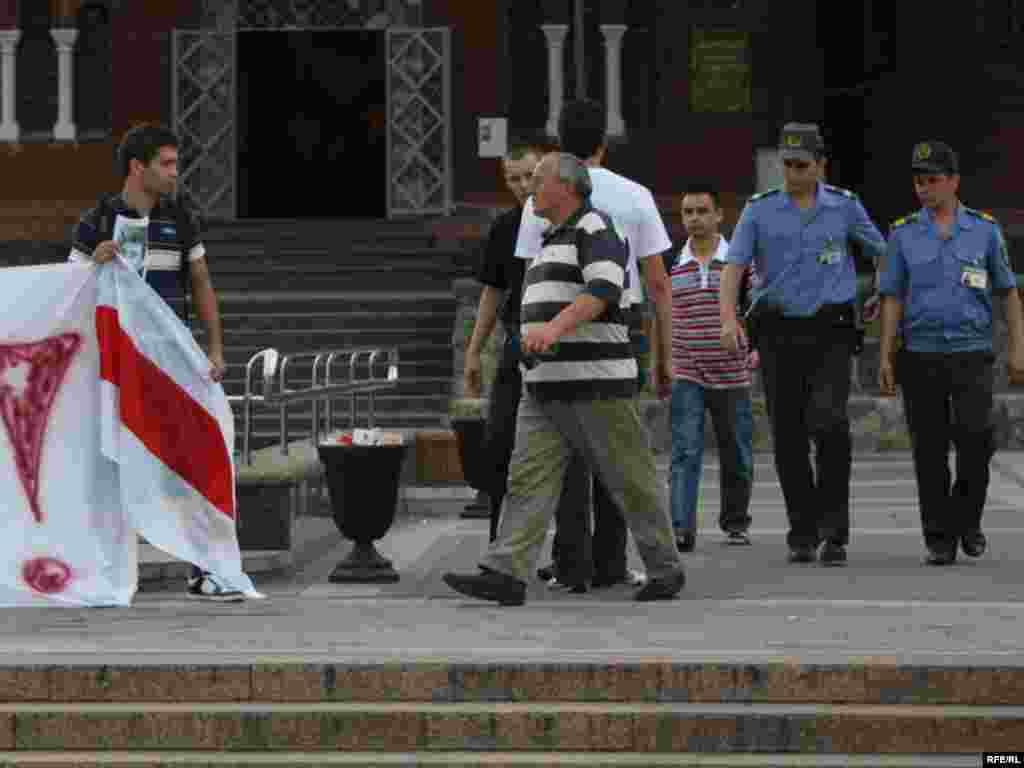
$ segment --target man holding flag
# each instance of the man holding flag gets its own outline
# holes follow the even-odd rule
[[[122,316],[105,305],[97,308],[96,327],[101,353],[101,377],[119,397],[120,418],[108,412],[108,424],[122,423],[132,437],[103,429],[103,454],[121,464],[122,485],[158,477],[166,492],[154,502],[178,513],[178,520],[149,541],[170,551],[203,551],[202,541],[185,541],[209,530],[208,506],[227,513],[231,528],[234,524],[234,492],[229,441],[226,471],[221,446],[225,413],[212,416],[203,406],[203,397],[181,399],[180,384],[164,374],[178,366],[192,366],[180,335],[192,341],[186,329],[140,346],[135,339],[127,339]],[[71,261],[105,264],[119,256],[127,260],[127,248],[119,245],[119,233],[133,222],[145,230],[145,247],[140,276],[165,302],[150,302],[145,292],[129,306],[142,315],[173,308],[182,322],[187,319],[186,293],[190,293],[208,335],[208,377],[219,383],[226,371],[219,311],[195,216],[174,198],[177,180],[178,138],[166,127],[146,124],[127,132],[118,150],[118,163],[125,180],[121,194],[104,198],[77,223],[72,236]],[[241,601],[253,589],[247,578],[232,584],[196,564],[186,585],[189,597],[222,602]],[[151,459],[149,471],[125,473],[124,451]],[[126,406],[126,382],[131,377],[139,401]],[[126,423],[126,408],[136,408],[136,424]],[[150,418],[157,411],[177,421],[173,424]],[[119,273],[114,284],[120,289],[129,275]],[[146,496],[145,489],[137,488],[134,497]],[[156,407],[153,399],[163,397],[165,402]],[[198,467],[197,455],[209,466]],[[221,406],[223,393],[212,401]],[[143,372],[128,369],[141,364]],[[126,294],[120,294],[113,299],[124,301]],[[103,406],[114,408],[110,399]],[[153,515],[150,524],[163,515]],[[215,455],[203,455],[208,448]]]

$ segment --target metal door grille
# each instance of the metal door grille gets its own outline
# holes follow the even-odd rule
[[[173,127],[179,138],[179,190],[190,204],[204,217],[231,219],[236,218],[236,162],[237,148],[236,125],[236,38],[233,32],[177,29],[173,34],[173,78],[172,99]]]
[[[448,214],[452,208],[450,117],[450,31],[446,28],[390,28],[386,32],[388,124],[387,133],[388,216],[415,214]]]

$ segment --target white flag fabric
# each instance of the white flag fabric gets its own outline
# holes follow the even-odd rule
[[[256,596],[252,583],[242,570],[235,526],[232,416],[222,387],[209,379],[209,362],[177,315],[126,264],[116,260],[107,265],[70,264],[4,269],[0,289],[5,310],[0,316],[0,495],[0,521],[5,535],[0,540],[0,606],[37,605],[129,605],[137,587],[137,534],[169,553],[218,575],[227,585]]]

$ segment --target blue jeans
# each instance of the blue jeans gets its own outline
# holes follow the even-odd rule
[[[753,477],[752,439],[753,435],[753,419],[749,388],[711,389],[687,380],[677,380],[673,385],[671,408],[672,453],[670,478],[672,523],[676,534],[696,532],[698,494],[703,462],[705,409],[710,410],[717,441],[721,469],[720,486],[721,498],[719,524],[724,532],[746,531],[750,525],[749,507]]]

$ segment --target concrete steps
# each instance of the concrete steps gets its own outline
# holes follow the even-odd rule
[[[69,765],[561,765],[874,765],[883,766],[962,765],[986,751],[1024,747],[1024,668],[901,666],[885,662],[850,665],[728,664],[705,665],[650,662],[623,665],[583,664],[248,664],[195,666],[29,666],[0,668],[0,764]],[[342,751],[346,761],[327,763],[322,757]],[[70,752],[85,756],[71,763]]]
[[[399,347],[399,386],[376,397],[377,424],[384,427],[433,428],[440,426],[450,395],[453,358],[451,342],[455,314],[452,257],[424,247],[393,248],[389,243],[346,251],[344,258],[315,240],[317,230],[331,231],[329,226],[313,227],[303,236],[297,227],[293,249],[282,253],[264,243],[251,250],[243,235],[260,232],[259,227],[239,226],[237,242],[221,242],[211,263],[220,304],[228,369],[223,386],[229,395],[243,395],[245,366],[252,355],[270,346],[285,354],[366,346]],[[262,446],[278,440],[280,429],[278,412],[257,407],[254,411],[254,446]],[[311,405],[302,404],[289,408],[289,427],[293,436],[308,434]],[[312,359],[299,359],[290,365],[288,382],[291,387],[305,387],[310,380]],[[202,323],[192,322],[199,343],[205,342]],[[347,376],[345,361],[334,366],[336,376]],[[341,410],[339,426],[347,426],[348,408]]]
[[[455,750],[647,752],[804,752],[861,753],[956,751],[980,753],[996,745],[1019,744],[1024,731],[1024,707],[783,705],[642,703],[596,704],[502,703],[474,704],[262,703],[185,704],[25,704],[0,706],[0,718],[11,717],[12,749],[85,750],[98,748],[121,750],[260,750],[429,751]]]

